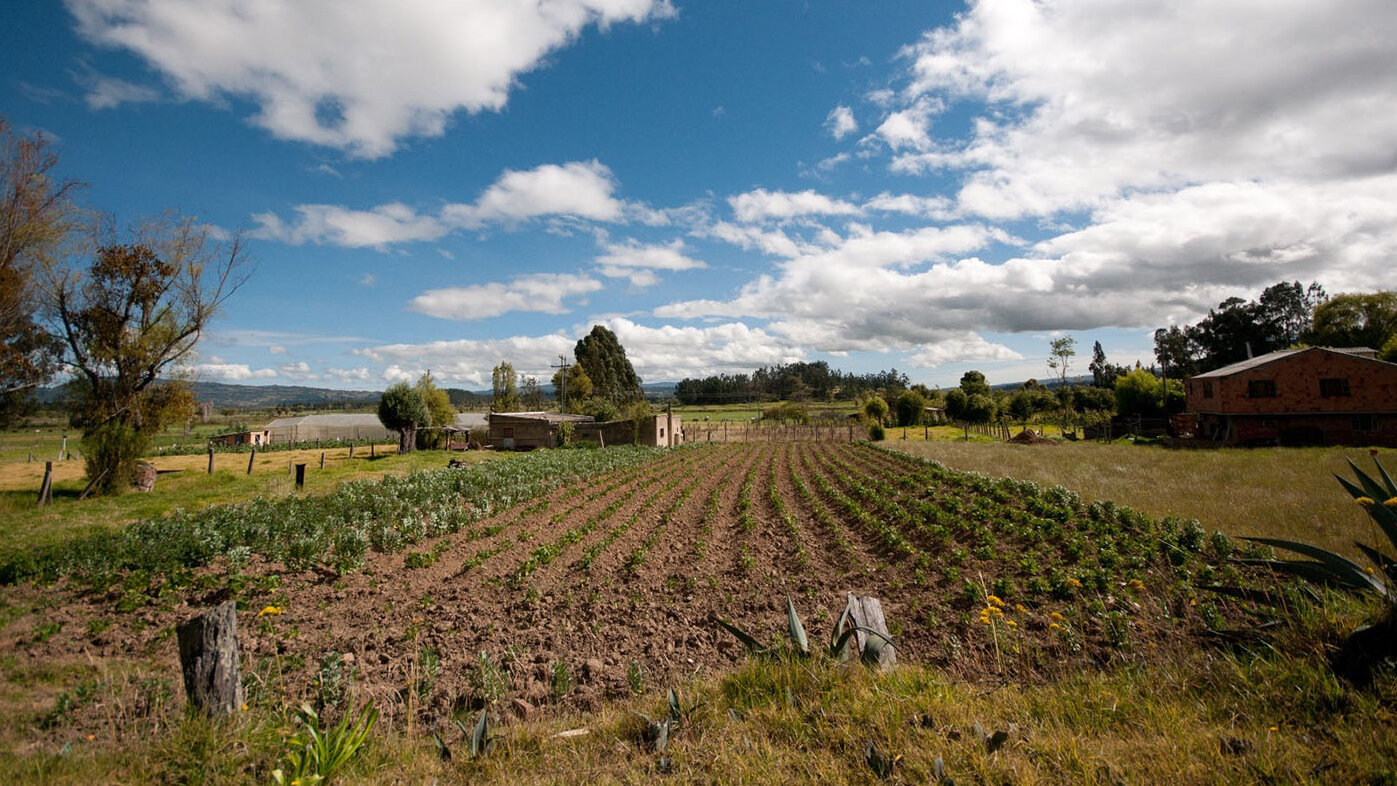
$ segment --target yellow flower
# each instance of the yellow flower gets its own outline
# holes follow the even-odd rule
[[[258,618],[269,615],[278,615],[282,614],[282,609],[276,606],[270,605],[263,608],[257,615]]]
[[[1064,618],[1062,614],[1055,611],[1050,614],[1050,616],[1053,620],[1062,621]]]
[[[986,602],[993,606],[998,607],[1003,607],[1005,604],[1003,600],[994,595],[989,595]]]
[[[1006,620],[1006,624],[1011,627],[1017,627],[1017,623],[1014,620],[1010,619]]]
[[[1366,565],[1365,570],[1368,574],[1373,575],[1375,574],[1375,569],[1371,566],[1367,566]]]
[[[1129,587],[1137,591],[1141,591],[1145,589],[1145,586],[1141,580],[1137,579],[1132,579],[1128,584]]]
[[[1077,578],[1068,578],[1065,583],[1068,587],[1075,589],[1083,587],[1081,583]]]
[[[1049,624],[1049,630],[1057,630],[1061,629],[1061,625],[1055,622]]]
[[[1021,604],[1016,604],[1015,610],[1020,613],[1027,613],[1028,609]]]
[[[247,712],[247,706],[245,703],[243,706],[243,712]]]
[[[1397,508],[1397,497],[1393,497],[1384,501],[1383,505],[1387,507]]]
[[[1372,508],[1376,501],[1369,497],[1364,496],[1356,498],[1357,503],[1365,508]]]

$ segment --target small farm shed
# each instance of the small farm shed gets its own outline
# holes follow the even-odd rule
[[[447,448],[453,450],[465,450],[469,445],[472,431],[483,431],[488,429],[488,415],[484,413],[458,413],[453,424],[445,427],[447,434]]]
[[[1232,444],[1308,444],[1397,446],[1397,364],[1379,361],[1371,348],[1337,349],[1314,347],[1273,352],[1189,378],[1186,383],[1187,408],[1198,415],[1196,437]]]
[[[563,423],[588,423],[594,421],[590,416],[544,412],[515,412],[511,413],[492,413],[489,417],[489,439],[492,446],[499,450],[519,450],[523,451],[546,447],[556,447],[558,443],[558,428]]]
[[[379,420],[377,414],[357,414],[335,413],[282,418],[273,421],[266,426],[270,443],[284,443],[323,440],[379,440],[396,439],[397,433],[388,430]]]
[[[653,447],[672,447],[684,444],[681,417],[667,412],[637,421],[630,420],[578,423],[575,433],[577,439],[599,442],[604,445],[635,444]]]
[[[268,444],[270,440],[270,432],[266,429],[259,431],[247,431],[218,435],[210,438],[209,442],[213,445],[225,445],[229,446],[244,445],[257,446]]]

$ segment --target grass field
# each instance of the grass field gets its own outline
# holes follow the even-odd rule
[[[1156,516],[1170,515],[1198,519],[1209,530],[1220,530],[1232,536],[1266,536],[1301,540],[1359,558],[1353,540],[1374,544],[1375,531],[1370,520],[1335,480],[1336,473],[1350,478],[1349,458],[1369,472],[1373,468],[1367,448],[1268,448],[1189,451],[1127,444],[1072,443],[1029,445],[994,443],[967,444],[955,441],[905,442],[889,439],[885,446],[941,462],[952,468],[1066,486],[1088,499],[1112,500]],[[1383,449],[1376,453],[1387,467],[1397,466],[1397,450]]]
[[[256,555],[239,571],[218,562],[182,577],[108,575],[102,583],[0,586],[0,774],[15,782],[266,782],[285,759],[295,704],[306,697],[335,717],[369,699],[385,714],[344,782],[882,782],[868,761],[869,745],[893,782],[937,783],[938,764],[956,783],[1397,783],[1397,680],[1390,671],[1362,690],[1336,678],[1325,661],[1334,641],[1374,611],[1366,602],[1337,594],[1288,608],[1278,627],[1257,638],[1213,640],[1198,627],[1212,596],[1189,594],[1190,581],[1232,569],[1218,562],[1159,563],[1158,532],[1126,513],[1127,529],[1060,541],[1051,527],[1022,542],[1023,525],[1061,514],[1056,501],[1020,508],[1031,487],[941,476],[906,458],[860,447],[777,444],[695,446],[493,508],[476,501],[462,529],[372,554],[360,571],[292,570]],[[1065,487],[1089,502],[1106,499],[1152,515],[1199,519],[1206,531],[1296,537],[1343,549],[1368,534],[1366,519],[1333,478],[1349,455],[1371,467],[1366,450],[1282,449],[1194,452],[1121,444],[1012,445],[955,441],[962,433],[891,429],[884,447],[934,459],[947,467]],[[288,497],[287,454],[273,453],[247,477],[245,456],[225,455],[211,479],[203,456],[165,459],[190,466],[161,477],[155,494],[76,502],[71,477],[48,515],[30,511],[33,491],[17,488],[1,534],[9,547],[61,542],[78,531],[254,495]],[[239,599],[249,707],[232,721],[216,724],[184,715],[170,627],[214,596]],[[801,609],[813,643],[827,638],[845,589],[882,596],[893,632],[908,645],[901,667],[892,673],[791,655],[784,641],[786,596]],[[442,465],[445,453],[351,461],[331,453],[321,474],[318,451],[309,453],[311,493],[330,499],[340,481]],[[735,619],[783,654],[749,658],[707,619],[714,614]],[[502,736],[488,755],[473,760],[455,719],[469,727],[484,707]],[[678,690],[679,712],[665,751],[656,750],[638,713],[660,719],[669,685]],[[979,625],[988,588],[1007,575],[1009,627]],[[945,529],[918,529],[902,513],[931,503],[943,506]],[[1255,607],[1223,608],[1226,625],[1246,628],[1268,617]],[[1028,581],[1035,575],[1086,579],[1080,594]],[[0,482],[32,483],[21,458],[0,466]],[[509,467],[555,458],[541,452]],[[434,734],[455,754],[444,761]],[[1005,732],[993,751],[984,737]]]

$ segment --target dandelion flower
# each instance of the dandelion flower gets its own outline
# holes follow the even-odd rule
[[[1061,629],[1061,625],[1055,622],[1049,624],[1049,630],[1057,630]]]
[[[1010,619],[1006,620],[1006,624],[1011,627],[1017,627],[1017,623],[1014,620]]]
[[[1369,497],[1364,496],[1356,498],[1357,503],[1366,509],[1370,509],[1375,505],[1375,501]]]
[[[1003,600],[994,595],[989,595],[987,598],[987,602],[991,605],[997,607],[1003,607],[1005,604]]]
[[[1021,604],[1016,604],[1015,610],[1020,613],[1027,613],[1028,609]]]
[[[1137,591],[1141,591],[1145,589],[1145,586],[1142,581],[1137,578],[1129,581],[1128,586],[1132,589]]]
[[[1065,583],[1069,588],[1078,589],[1082,587],[1082,583],[1078,579],[1074,578],[1068,578]]]
[[[1051,619],[1058,621],[1062,621],[1064,618],[1062,614],[1055,611],[1050,614]]]
[[[269,615],[278,615],[282,614],[282,609],[276,606],[270,605],[263,608],[257,615],[258,618]]]

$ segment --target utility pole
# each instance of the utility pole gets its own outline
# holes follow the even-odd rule
[[[564,355],[559,355],[559,365],[550,367],[562,370],[559,376],[560,382],[558,395],[559,401],[560,414],[565,414],[566,394],[566,383],[570,364],[567,363]]]

